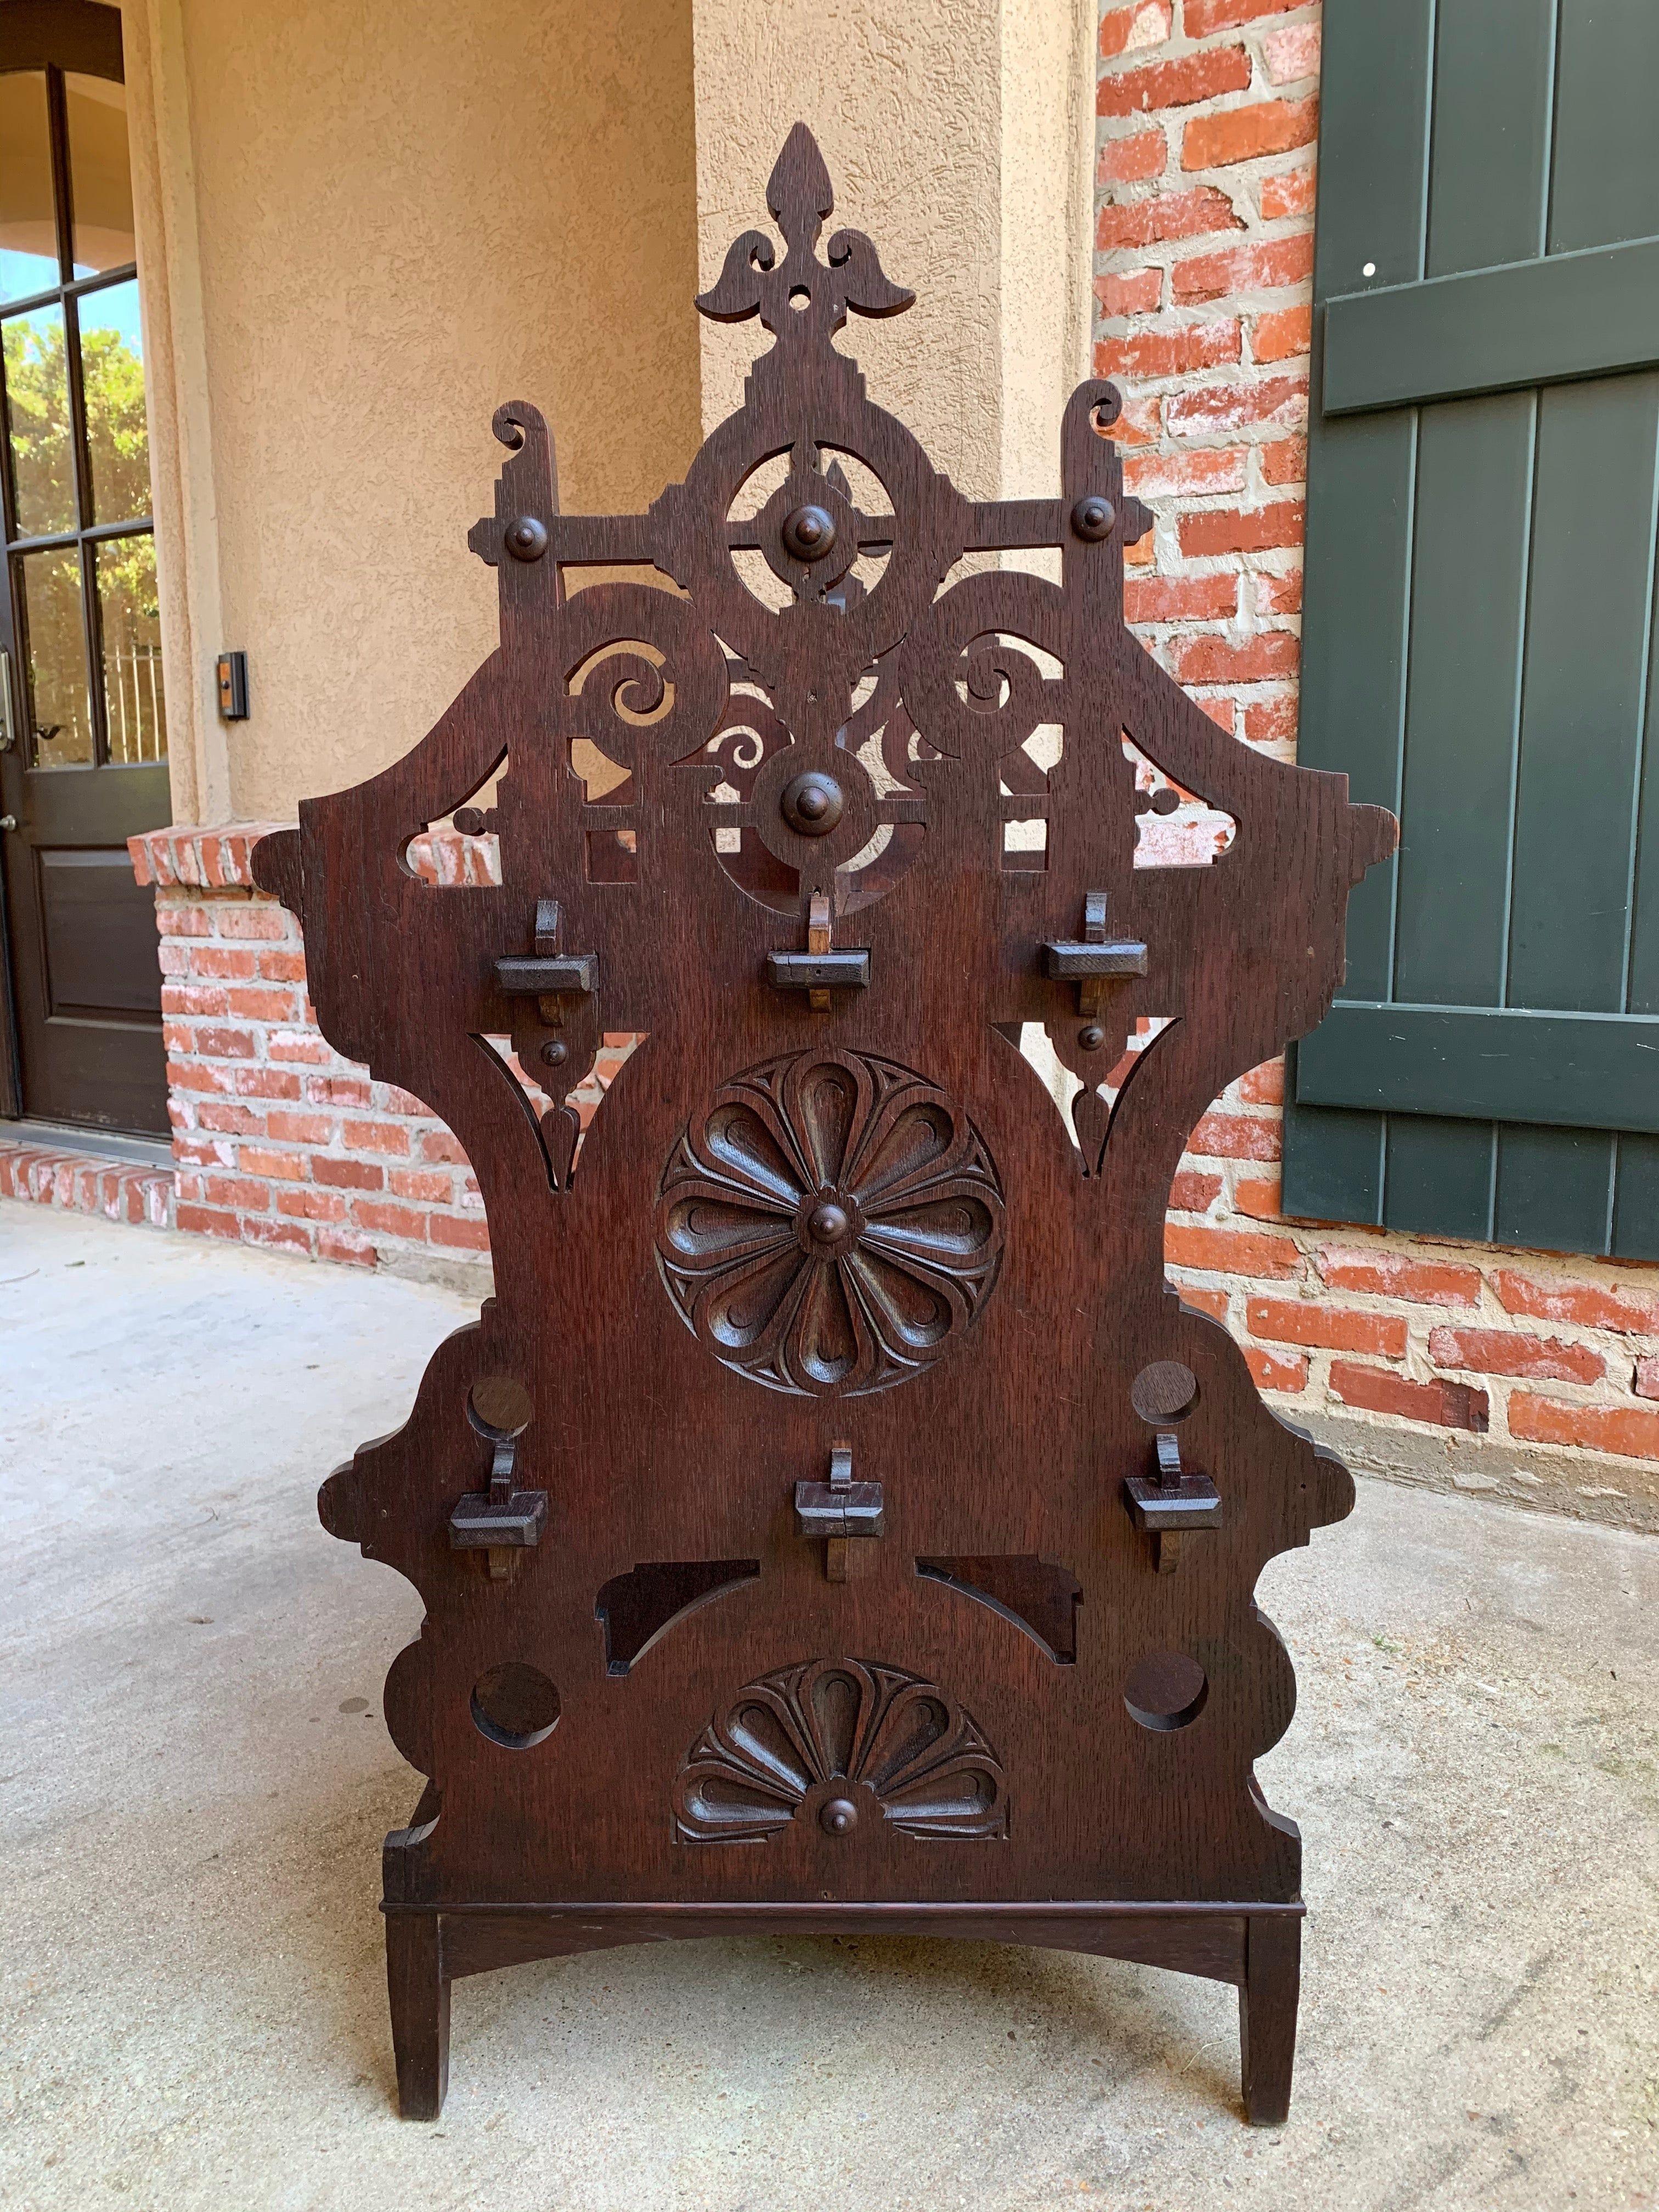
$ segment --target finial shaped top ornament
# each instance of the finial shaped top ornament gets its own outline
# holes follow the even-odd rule
[[[718,322],[739,322],[758,314],[764,327],[781,341],[806,339],[822,343],[845,325],[848,310],[872,318],[895,315],[914,304],[915,294],[888,281],[873,244],[861,231],[839,229],[828,240],[826,264],[814,252],[824,221],[833,210],[834,197],[827,168],[812,133],[799,121],[792,128],[768,181],[767,203],[788,248],[780,265],[773,241],[759,229],[744,232],[729,247],[720,281],[695,301],[701,313]]]

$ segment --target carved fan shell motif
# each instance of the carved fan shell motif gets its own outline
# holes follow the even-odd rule
[[[980,1133],[945,1091],[918,1073],[872,1055],[820,1048],[770,1060],[726,1083],[684,1132],[662,1179],[657,1218],[658,1264],[685,1323],[724,1364],[772,1389],[805,1395],[861,1394],[902,1382],[950,1349],[975,1319],[998,1275],[1005,1237],[1005,1210],[994,1165]]]
[[[855,1825],[860,1802],[902,1833],[927,1838],[999,1838],[1006,1834],[1006,1786],[1002,1766],[972,1717],[938,1686],[896,1668],[853,1660],[817,1660],[778,1670],[745,1686],[695,1742],[675,1787],[676,1832],[684,1841],[757,1841],[787,1826],[809,1801],[830,1799],[842,1817],[834,1832]]]

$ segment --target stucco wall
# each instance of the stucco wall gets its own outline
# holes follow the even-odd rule
[[[698,219],[703,283],[714,281],[731,240],[763,219],[765,179],[791,125],[804,120],[817,137],[837,195],[834,218],[871,234],[890,278],[916,291],[916,307],[890,321],[854,318],[840,343],[861,362],[874,400],[901,416],[965,493],[982,497],[1053,490],[1057,473],[1057,420],[1063,398],[1087,371],[1089,185],[1093,21],[1088,0],[695,0]],[[766,341],[755,324],[702,329],[702,420],[708,429],[740,404],[743,375]]]
[[[158,473],[168,465],[167,432],[194,409],[198,450],[191,455],[186,420],[170,457],[186,465],[185,536],[216,526],[219,631],[210,635],[215,579],[204,579],[190,647],[196,662],[229,645],[249,653],[252,719],[225,733],[227,806],[239,818],[290,817],[299,798],[356,781],[408,750],[495,641],[495,583],[464,544],[502,456],[488,428],[496,404],[520,396],[541,405],[555,433],[565,507],[635,507],[683,471],[699,435],[690,0],[636,0],[598,9],[578,0],[501,0],[487,11],[421,1],[131,0],[129,46],[141,47],[155,150],[146,246],[172,308],[190,291],[191,222],[199,241],[200,358],[191,366],[188,337],[158,413]],[[177,598],[191,555],[174,535],[172,586]],[[181,502],[164,490],[158,505],[164,539]]]
[[[690,307],[734,234],[762,216],[764,179],[790,123],[804,117],[824,145],[846,219],[876,235],[891,275],[919,292],[913,313],[849,334],[878,398],[909,421],[965,491],[984,496],[1048,490],[1059,409],[1088,362],[1091,0],[511,0],[489,11],[365,0],[343,9],[313,0],[123,0],[133,118],[176,819],[282,818],[305,796],[356,781],[406,751],[495,641],[494,583],[464,546],[500,458],[487,425],[503,398],[533,399],[554,428],[566,508],[639,506],[683,471],[702,431],[733,408],[759,333],[702,324]],[[229,645],[249,653],[252,718],[227,730],[212,703],[211,656]]]

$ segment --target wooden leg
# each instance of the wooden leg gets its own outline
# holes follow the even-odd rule
[[[1248,2120],[1253,2125],[1278,2125],[1286,2120],[1290,2103],[1298,2003],[1301,1920],[1291,1915],[1253,1916],[1247,1920],[1245,1978],[1239,1991],[1243,2102]]]
[[[442,1970],[439,1921],[436,1913],[389,1912],[386,1917],[388,1986],[401,2118],[409,2120],[435,2120],[440,2115],[447,2085],[451,1984]]]

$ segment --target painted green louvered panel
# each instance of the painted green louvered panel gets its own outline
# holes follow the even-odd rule
[[[1291,1214],[1632,1258],[1659,1258],[1659,623],[1654,619],[1659,475],[1659,150],[1650,106],[1659,70],[1659,6],[1652,0],[1331,0],[1326,8],[1300,757],[1401,813],[1401,853],[1355,893],[1340,1009],[1294,1058],[1285,1130],[1285,1206]]]

